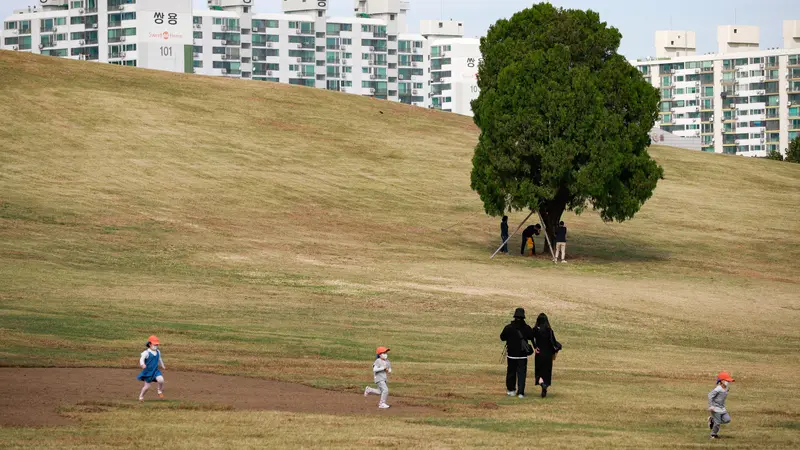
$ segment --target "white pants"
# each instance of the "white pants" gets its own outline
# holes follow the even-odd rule
[[[556,245],[555,259],[558,260],[559,256],[559,252],[560,252],[562,261],[565,260],[566,250],[566,242],[557,242]]]
[[[380,404],[384,404],[388,398],[389,390],[386,381],[376,382],[378,389],[373,388],[369,387],[366,388],[367,393],[371,394],[380,395]]]

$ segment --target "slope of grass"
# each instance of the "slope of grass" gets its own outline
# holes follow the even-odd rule
[[[370,379],[369,366],[375,345],[391,345],[395,368],[391,393],[447,408],[447,417],[381,420],[386,440],[364,437],[364,430],[378,428],[374,419],[243,412],[117,410],[104,415],[74,411],[84,422],[46,435],[26,429],[0,430],[6,441],[31,446],[110,445],[126,435],[133,446],[151,414],[158,415],[159,433],[171,446],[356,445],[438,446],[501,445],[511,442],[510,433],[529,424],[537,444],[576,447],[695,445],[706,441],[704,402],[717,370],[730,370],[738,379],[728,403],[735,420],[725,431],[732,447],[772,446],[798,447],[798,406],[790,400],[794,373],[800,366],[800,309],[797,268],[800,251],[800,166],[655,147],[650,152],[667,171],[652,200],[627,224],[603,224],[594,213],[568,217],[570,264],[554,266],[545,259],[488,256],[499,243],[498,220],[483,216],[480,201],[469,188],[470,159],[478,131],[467,118],[313,89],[146,71],[0,52],[0,333],[2,366],[133,366],[144,337],[158,333],[171,368],[265,377],[358,393]],[[557,362],[552,399],[505,399],[498,333],[517,306],[548,313],[565,350]],[[271,431],[253,434],[252,427],[263,422]],[[202,431],[213,425],[217,440]]]

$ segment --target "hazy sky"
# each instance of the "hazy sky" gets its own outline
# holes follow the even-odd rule
[[[761,27],[761,48],[782,47],[782,20],[787,19],[800,19],[800,0],[581,0],[553,0],[553,4],[568,8],[593,9],[601,14],[601,19],[621,30],[623,39],[620,51],[630,59],[654,55],[653,36],[655,30],[670,28],[692,30],[697,33],[698,53],[715,52],[717,48],[716,37],[716,26],[727,24],[756,25]],[[466,36],[475,37],[483,35],[490,25],[500,18],[509,17],[515,12],[533,4],[534,0],[411,0],[409,32],[417,32],[419,20],[444,18],[464,21]],[[329,15],[351,15],[353,10],[353,0],[329,0]],[[15,9],[39,2],[35,0],[0,0],[0,16],[6,17]],[[255,0],[256,12],[280,12],[281,0]],[[196,8],[206,8],[206,0],[193,0]]]

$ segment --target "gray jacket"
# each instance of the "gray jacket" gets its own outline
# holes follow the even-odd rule
[[[708,394],[708,401],[709,409],[713,409],[713,412],[722,414],[727,413],[725,403],[728,392],[723,386],[717,384],[717,387]]]
[[[373,366],[374,379],[375,383],[383,382],[387,382],[387,373],[391,373],[391,364],[388,359],[384,360],[377,358],[374,363]]]

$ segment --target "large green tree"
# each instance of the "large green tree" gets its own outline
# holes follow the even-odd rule
[[[563,212],[568,209],[579,213],[589,206],[597,210],[605,221],[631,219],[651,195],[664,171],[648,156],[649,134],[658,115],[659,94],[625,58],[617,53],[621,38],[621,32],[601,21],[597,12],[559,9],[548,3],[540,3],[517,13],[510,19],[499,20],[481,40],[482,61],[479,67],[478,81],[480,96],[472,102],[474,121],[482,132],[474,153],[471,186],[480,196],[487,214],[498,216],[507,211],[536,210],[541,213],[551,240]]]

